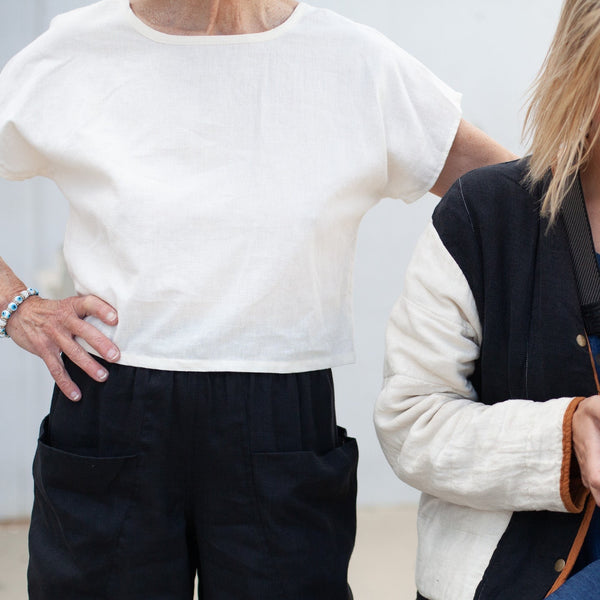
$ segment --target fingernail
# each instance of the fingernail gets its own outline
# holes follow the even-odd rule
[[[103,369],[99,369],[97,372],[97,375],[98,379],[103,380],[105,380],[108,376],[108,372]]]
[[[114,312],[109,312],[107,316],[107,320],[111,321],[115,321],[117,318],[117,314]]]
[[[114,348],[110,350],[109,350],[107,354],[107,359],[110,360],[116,360],[119,355],[119,351]]]
[[[80,393],[78,392],[72,392],[70,396],[70,399],[73,401],[79,401],[81,397]]]

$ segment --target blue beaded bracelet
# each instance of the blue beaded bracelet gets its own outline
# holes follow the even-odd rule
[[[7,308],[0,313],[0,338],[10,338],[6,331],[6,328],[8,321],[12,315],[27,298],[39,295],[39,291],[33,288],[29,288],[21,292],[8,304]]]

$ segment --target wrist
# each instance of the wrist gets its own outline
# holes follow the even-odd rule
[[[6,331],[7,325],[11,318],[17,311],[22,304],[29,298],[39,295],[39,292],[34,288],[28,288],[16,294],[8,303],[0,313],[0,338],[11,338]]]

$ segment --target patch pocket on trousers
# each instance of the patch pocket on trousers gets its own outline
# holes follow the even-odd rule
[[[30,535],[31,567],[39,567],[43,572],[51,567],[59,571],[72,572],[74,587],[80,581],[87,581],[88,589],[106,585],[107,576],[114,561],[124,521],[131,506],[135,487],[137,455],[104,458],[82,456],[54,448],[47,444],[47,417],[43,421],[33,466],[33,473],[35,488],[35,502]],[[46,563],[48,556],[52,556],[52,565]]]
[[[291,597],[328,597],[332,598],[347,597],[346,579],[348,562],[354,545],[356,525],[356,478],[358,451],[356,440],[346,436],[345,430],[338,428],[341,445],[322,455],[307,451],[274,453],[272,452],[252,454],[253,474],[258,506],[274,573],[278,574],[284,587]]]

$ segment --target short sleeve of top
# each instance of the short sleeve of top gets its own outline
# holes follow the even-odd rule
[[[410,203],[425,194],[435,183],[444,165],[461,118],[460,96],[417,60],[381,34],[370,28],[351,24],[351,37],[344,37],[341,50],[346,53],[353,44],[361,45],[372,81],[365,81],[364,97],[360,102],[377,101],[382,121],[381,135],[386,139],[373,138],[373,145],[383,142],[387,168],[384,187],[378,193],[379,197],[400,198]],[[62,76],[70,59],[64,48],[55,53],[53,36],[47,32],[14,57],[0,73],[0,176],[10,179],[24,179],[37,175],[48,175],[54,160],[61,158],[55,154],[69,134],[66,129],[75,116],[66,112],[62,100],[72,82]],[[375,85],[377,100],[371,96]]]
[[[47,70],[52,68],[44,58],[38,55],[36,48],[40,43],[39,39],[23,50],[9,61],[0,74],[0,177],[12,180],[22,180],[38,175],[48,175],[49,163],[43,152],[43,143],[38,135],[41,131],[40,125],[48,108],[48,95],[44,89]]]
[[[422,196],[434,185],[442,170],[456,134],[461,118],[460,100],[461,96],[438,78],[421,63],[395,44],[382,36],[385,52],[378,81],[379,99],[386,138],[388,169],[387,185],[381,196],[401,199],[410,203]]]

